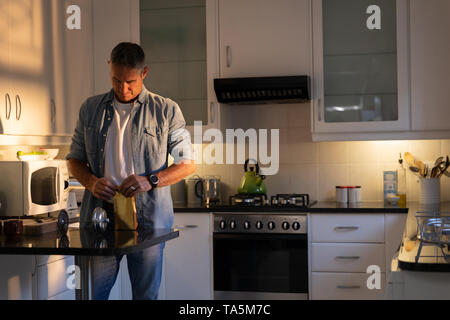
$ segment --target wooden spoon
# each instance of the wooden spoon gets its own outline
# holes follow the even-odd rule
[[[415,163],[419,169],[420,175],[423,177],[425,177],[425,166],[423,162],[419,160],[416,160]]]
[[[411,153],[407,152],[404,153],[404,158],[409,165],[412,166],[416,166],[415,160]]]

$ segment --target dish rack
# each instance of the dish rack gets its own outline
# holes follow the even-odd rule
[[[418,262],[423,245],[433,245],[440,248],[442,252],[442,256],[448,264],[450,261],[450,212],[417,212],[415,215],[417,223],[417,237],[420,242],[420,244],[415,261]]]

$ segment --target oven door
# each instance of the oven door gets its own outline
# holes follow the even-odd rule
[[[281,299],[285,300],[292,299],[308,299],[308,271],[307,234],[246,234],[214,233],[213,238],[214,297],[214,299]]]

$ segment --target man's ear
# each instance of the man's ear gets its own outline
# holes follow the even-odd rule
[[[145,79],[148,73],[148,69],[149,70],[148,66],[145,66],[142,71],[141,75],[142,79]]]

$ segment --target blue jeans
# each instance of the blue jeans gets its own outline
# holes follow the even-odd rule
[[[133,300],[157,300],[158,294],[161,281],[163,257],[163,253],[165,244],[161,244],[150,247],[138,252],[127,255],[127,262],[132,291],[132,296]],[[123,255],[118,256],[93,256],[91,259],[91,265],[93,284],[93,300],[108,300],[110,292],[116,280]]]

